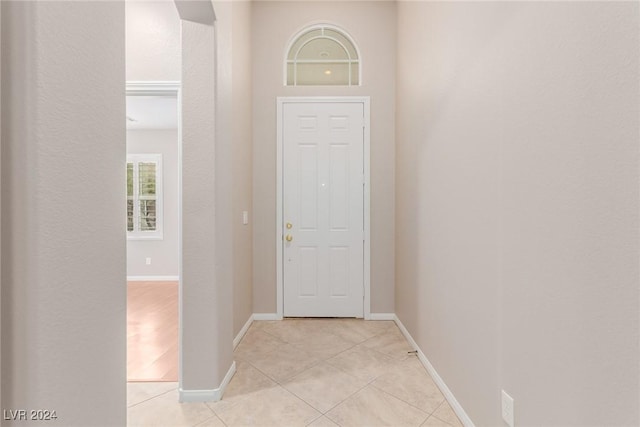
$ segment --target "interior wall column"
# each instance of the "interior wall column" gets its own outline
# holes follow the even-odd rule
[[[182,344],[180,393],[182,401],[197,401],[216,400],[221,398],[225,381],[233,374],[232,300],[231,285],[227,272],[226,257],[222,250],[225,236],[224,211],[226,205],[221,194],[220,186],[225,182],[224,169],[219,167],[224,152],[217,137],[216,106],[217,90],[216,29],[213,23],[202,23],[182,19],[182,28],[182,233],[183,239],[181,309],[181,340]]]

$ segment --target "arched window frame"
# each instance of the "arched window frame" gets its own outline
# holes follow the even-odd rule
[[[349,81],[348,85],[338,85],[341,86],[362,86],[362,56],[358,45],[348,32],[336,25],[324,23],[319,23],[306,26],[292,37],[286,47],[284,52],[283,71],[283,85],[297,87],[297,65],[299,62],[312,63],[312,60],[298,61],[297,57],[301,49],[309,43],[314,40],[325,38],[333,41],[337,43],[344,49],[348,56],[349,70]],[[301,37],[310,32],[321,30],[322,35],[314,37],[308,40],[298,48],[293,60],[289,60],[289,54],[292,48]],[[339,33],[350,42],[357,55],[357,59],[352,59],[348,48],[339,40],[324,34],[324,30],[331,30]],[[352,84],[351,68],[353,64],[358,64],[358,84]],[[288,65],[294,64],[294,85],[288,85]],[[331,86],[329,85],[317,85],[320,86]],[[317,62],[322,63],[322,61]]]

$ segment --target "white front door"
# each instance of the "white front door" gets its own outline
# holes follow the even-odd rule
[[[284,316],[295,317],[363,317],[364,273],[364,104],[360,102],[284,103],[282,114],[283,160],[283,194],[282,201]]]

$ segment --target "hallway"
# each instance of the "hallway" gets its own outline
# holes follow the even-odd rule
[[[640,1],[318,1],[0,1],[1,110],[0,209],[0,405],[8,414],[1,427],[22,427],[42,422],[16,419],[26,410],[55,411],[59,426],[347,425],[567,426],[640,427]],[[126,280],[170,280],[181,279],[179,302],[179,385],[164,356],[175,350],[176,331],[134,320],[128,337]],[[351,272],[364,282],[363,320],[270,320],[310,313],[288,311],[285,266],[299,267],[297,298],[316,297],[330,283],[332,296],[349,296]],[[127,95],[166,97],[179,99],[179,124],[143,138],[153,146],[127,148],[127,124],[141,121],[127,112]],[[347,99],[370,99],[362,117],[331,113],[330,125],[302,111],[296,125],[278,119],[286,102]],[[330,139],[331,151],[323,150],[319,139],[299,140],[299,157],[292,157],[282,142],[290,129],[309,137],[327,126],[341,135],[364,132],[363,167],[351,172],[346,139]],[[148,245],[170,240],[169,192],[176,194],[174,271],[154,271],[169,264]],[[324,267],[327,252],[306,244],[306,234],[341,234],[352,226],[349,244],[332,243],[333,269]],[[149,326],[160,344],[136,362],[127,360],[127,344],[147,344],[141,333]],[[298,158],[298,192],[285,192],[283,168]],[[131,211],[142,241],[138,252],[126,250]],[[180,143],[171,156],[160,148],[160,132]],[[288,203],[284,195],[300,193],[309,202]],[[368,207],[360,219],[360,184]],[[131,163],[134,187],[130,193],[126,163]],[[360,222],[366,265],[360,266]],[[166,166],[179,163],[173,181]],[[141,267],[129,272],[129,254]],[[127,156],[145,156],[146,161],[129,162]],[[127,378],[150,380],[127,385]]]
[[[365,321],[353,319],[288,319],[283,321],[255,321],[234,352],[237,370],[221,402],[178,404],[177,383],[128,383],[128,426],[135,426],[307,426],[353,426],[376,425],[399,426],[461,426],[459,421],[439,390],[416,357],[407,353],[411,348],[392,321]]]

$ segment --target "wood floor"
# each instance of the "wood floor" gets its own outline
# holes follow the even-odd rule
[[[127,381],[170,381],[174,382],[178,380],[178,282],[128,282],[127,291]]]

